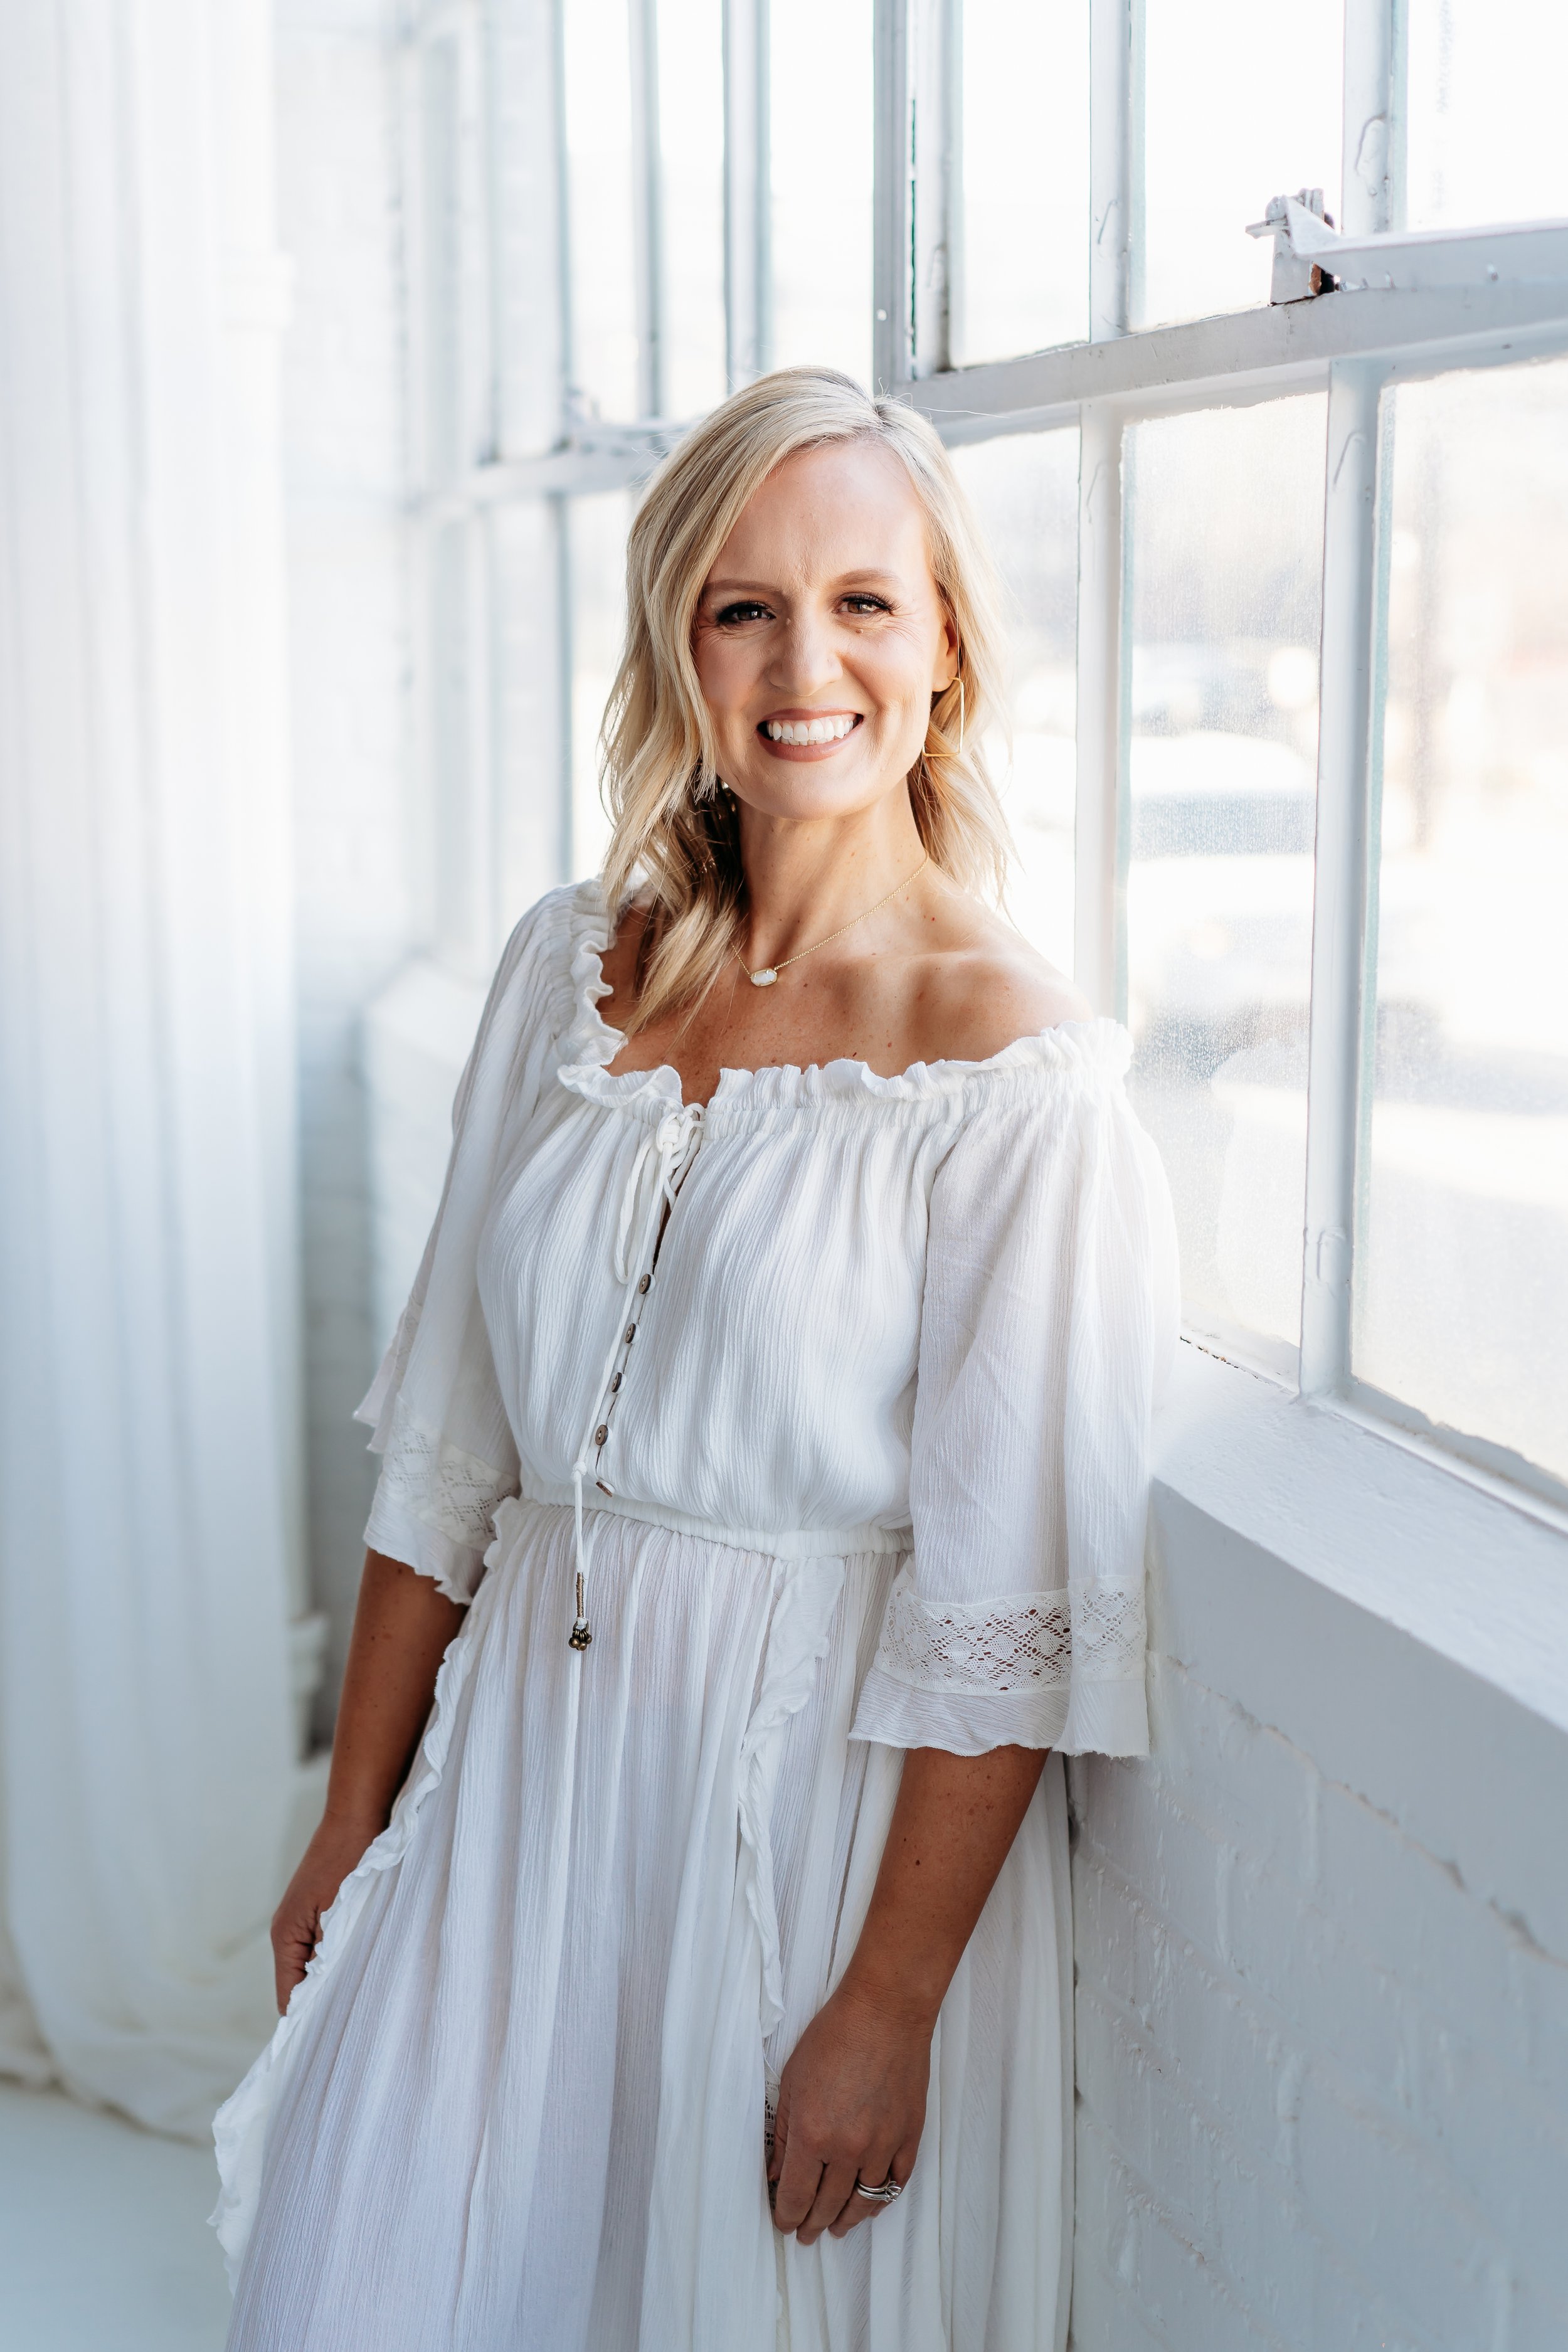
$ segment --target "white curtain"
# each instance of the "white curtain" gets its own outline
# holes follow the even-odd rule
[[[288,1622],[299,1610],[289,888],[276,387],[280,267],[271,250],[271,85],[266,0],[13,0],[0,21],[0,2068],[66,2084],[162,2128],[199,2137],[268,2028],[267,1934],[291,1791]]]

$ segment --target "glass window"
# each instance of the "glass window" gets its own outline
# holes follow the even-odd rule
[[[1563,131],[1563,91],[1568,81],[1568,15],[1555,0],[1409,0],[1408,21],[1406,221],[1413,228],[1568,215],[1568,143]]]
[[[474,952],[472,887],[476,851],[474,794],[479,771],[478,725],[482,710],[482,686],[477,660],[480,642],[475,624],[476,553],[474,523],[466,519],[435,530],[427,541],[425,583],[429,604],[430,647],[426,683],[425,715],[431,770],[443,785],[428,880],[437,935],[456,961],[467,961]]]
[[[620,656],[625,622],[625,550],[634,500],[625,490],[572,499],[569,507],[571,628],[571,828],[570,877],[582,877],[595,871],[602,860],[609,832],[599,784],[599,731]]]
[[[428,480],[442,481],[461,470],[471,454],[465,446],[462,372],[465,241],[460,169],[459,60],[456,41],[439,38],[426,45],[419,60],[423,250],[422,255],[424,460]]]
[[[566,615],[562,608],[567,502],[556,498],[528,498],[499,503],[489,519],[492,606],[496,851],[489,862],[494,904],[492,921],[497,950],[519,912],[573,869],[569,851],[569,816],[563,787],[564,734],[560,706]]]
[[[571,272],[571,374],[576,395],[590,415],[626,420],[637,415],[638,336],[633,223],[629,16],[626,0],[563,0],[564,99]]]
[[[773,195],[773,365],[827,364],[847,372],[865,385],[870,382],[872,341],[872,0],[791,0],[771,10],[770,151]]]
[[[954,365],[1027,352],[1085,337],[1088,331],[1089,205],[1089,10],[1070,0],[963,0],[959,266],[952,289],[951,341]]]
[[[1079,434],[1075,431],[1001,438],[954,451],[955,465],[1003,577],[1009,609],[1011,744],[1001,724],[986,739],[991,771],[1002,792],[1016,852],[1006,895],[1009,913],[1032,943],[1058,969],[1070,974],[1073,968],[1076,677],[1077,529]]]
[[[1135,229],[1133,323],[1152,324],[1268,302],[1271,244],[1246,237],[1246,226],[1260,219],[1270,196],[1306,185],[1324,188],[1328,212],[1338,217],[1342,101],[1341,93],[1343,0],[1305,0],[1289,8],[1261,8],[1255,0],[1205,0],[1199,23],[1183,0],[1146,0],[1143,11],[1143,194]]]
[[[1444,1423],[1568,1474],[1568,361],[1403,386],[1393,397],[1387,688],[1382,728],[1383,793],[1376,948],[1376,1047],[1363,1168],[1363,1228],[1357,1261],[1353,1363],[1359,1376]]]
[[[726,390],[724,293],[724,127],[721,0],[659,0],[658,24],[663,216],[663,360],[665,412],[675,418],[696,417],[723,398]]]
[[[1241,1328],[1290,1347],[1299,1342],[1304,1196],[1307,1046],[1310,976],[1325,401],[1314,394],[1238,411],[1215,411],[1141,424],[1130,433],[1126,466],[1129,740],[1126,895],[1128,1020],[1136,1043],[1133,1093],[1164,1155],[1176,1202],[1189,1319],[1210,1333]]]

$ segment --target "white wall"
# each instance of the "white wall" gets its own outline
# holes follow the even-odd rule
[[[1267,1384],[1188,1349],[1163,1434],[1152,1543],[1154,1757],[1145,1765],[1085,1760],[1072,1771],[1078,1983],[1079,2210],[1073,2336],[1079,2352],[1561,2352],[1568,2337],[1568,1585],[1563,1539],[1379,1440],[1306,1410]],[[1408,1629],[1426,1612],[1430,1640]]]
[[[352,1412],[374,1371],[375,1308],[367,1109],[362,1066],[363,1011],[417,943],[409,852],[412,782],[403,375],[403,260],[393,0],[279,0],[276,16],[280,240],[294,266],[293,311],[284,347],[283,417],[295,804],[309,1543],[315,1598],[332,1621],[322,1723],[335,1690],[361,1559],[374,1470]]]

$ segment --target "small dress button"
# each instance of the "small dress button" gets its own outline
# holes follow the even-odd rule
[[[624,1340],[626,1344],[630,1344],[635,1338],[637,1327],[634,1322],[627,1326],[624,1335]]]
[[[610,1383],[610,1390],[612,1394],[616,1393],[621,1386],[623,1376],[618,1370],[613,1377]]]
[[[601,1423],[595,1432],[595,1444],[602,1447],[607,1439],[608,1432],[607,1423]]]
[[[645,1272],[639,1279],[638,1287],[638,1295],[646,1295],[650,1287],[652,1278],[650,1274]]]

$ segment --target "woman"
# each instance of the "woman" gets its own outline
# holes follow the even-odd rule
[[[738,394],[682,445],[650,488],[630,538],[628,642],[605,738],[614,835],[603,882],[552,893],[522,919],[505,953],[458,1097],[447,1186],[412,1298],[366,1406],[383,1457],[325,1816],[274,1925],[284,2022],[218,2121],[222,2233],[238,2279],[230,2352],[1034,2352],[1064,2339],[1068,2242],[1069,1964],[1064,1792],[1046,1751],[1142,1752],[1144,1456],[1170,1253],[1162,1180],[1120,1085],[1128,1044],[968,891],[1000,877],[1005,835],[975,743],[994,698],[997,646],[984,566],[946,456],[922,422],[828,373],[795,370]]]

